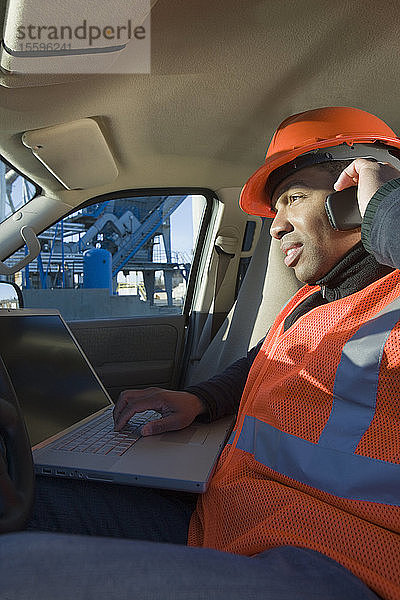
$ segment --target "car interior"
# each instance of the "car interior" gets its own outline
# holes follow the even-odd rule
[[[25,54],[10,51],[10,27],[32,17],[29,0],[1,0],[0,9],[3,31],[0,79],[0,280],[13,286],[16,296],[1,302],[1,309],[59,309],[114,402],[122,390],[152,386],[176,389],[211,377],[245,354],[263,337],[279,311],[301,284],[284,264],[279,245],[269,236],[270,219],[245,214],[237,204],[242,186],[264,160],[266,149],[278,124],[288,115],[323,106],[353,106],[375,113],[400,133],[400,118],[396,100],[400,17],[397,2],[364,0],[282,0],[231,0],[209,1],[150,0],[148,10],[135,16],[138,26],[147,28],[150,55],[149,72],[121,72],[105,59],[88,68],[79,53],[69,57],[67,70],[61,54],[48,52],[39,68],[33,68]],[[7,499],[0,524],[2,533],[24,527],[32,503],[33,477],[30,446],[18,404],[4,365],[0,360],[0,430],[7,452],[0,461],[0,497]],[[121,0],[110,4],[99,1],[88,4],[76,24],[108,18],[125,22],[132,3]],[[105,282],[87,282],[94,269],[109,262],[111,277]],[[63,18],[76,12],[76,0],[63,1]],[[41,10],[54,18],[56,2],[41,2]],[[187,229],[185,241],[179,246],[177,228]]]

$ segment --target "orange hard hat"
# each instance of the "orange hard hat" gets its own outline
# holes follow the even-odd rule
[[[359,109],[347,107],[328,107],[306,111],[289,117],[280,124],[273,137],[267,152],[265,162],[248,180],[241,192],[240,206],[246,213],[274,218],[275,214],[271,208],[271,195],[282,180],[297,169],[332,160],[351,160],[362,157],[368,157],[388,161],[382,157],[383,148],[386,154],[393,148],[400,149],[400,140],[389,126],[378,117]]]

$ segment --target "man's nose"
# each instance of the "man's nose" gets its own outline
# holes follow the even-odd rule
[[[276,215],[271,225],[270,230],[271,236],[279,241],[285,234],[294,230],[293,226],[288,219],[286,215],[286,211],[279,210]]]

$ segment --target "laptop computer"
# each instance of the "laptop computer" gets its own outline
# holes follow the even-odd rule
[[[159,418],[157,413],[149,411],[138,416],[138,424],[133,420],[121,434],[114,433],[112,415],[113,403],[72,333],[57,310],[27,309],[1,309],[0,314],[0,352],[21,407],[33,447],[33,456],[36,473],[47,475],[77,478],[194,492],[204,492],[233,425],[233,416],[208,424],[196,422],[184,429],[153,436],[140,437],[140,425],[148,419]],[[82,430],[90,443],[79,441]],[[114,447],[115,437],[119,437],[118,444]]]

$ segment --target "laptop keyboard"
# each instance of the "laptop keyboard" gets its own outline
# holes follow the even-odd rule
[[[145,411],[134,416],[121,431],[115,432],[111,408],[92,420],[88,423],[57,440],[49,444],[48,448],[55,450],[60,450],[81,453],[88,453],[102,455],[113,455],[122,456],[141,436],[141,428],[145,423],[161,418],[160,414],[152,410]]]

